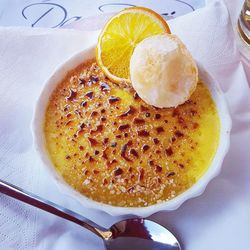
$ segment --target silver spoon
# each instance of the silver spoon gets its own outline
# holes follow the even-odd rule
[[[63,218],[73,222],[89,230],[98,236],[103,239],[105,246],[107,250],[137,250],[141,249],[146,250],[180,250],[181,248],[179,243],[175,236],[172,233],[162,226],[150,220],[139,218],[135,218],[124,220],[114,224],[108,229],[102,228],[93,222],[74,212],[44,199],[4,181],[0,180],[0,193],[7,195],[31,205]]]

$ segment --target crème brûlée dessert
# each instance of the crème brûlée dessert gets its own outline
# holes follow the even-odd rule
[[[197,66],[191,55],[185,46],[177,36],[170,34],[170,30],[164,20],[157,14],[145,8],[136,7],[127,9],[119,13],[108,22],[101,33],[96,48],[96,58],[86,61],[67,73],[66,77],[59,83],[50,96],[45,115],[44,130],[46,148],[51,161],[59,175],[73,188],[86,197],[97,202],[122,207],[145,207],[171,200],[184,192],[194,185],[207,171],[216,153],[220,135],[220,121],[215,104],[205,83],[199,80]]]
[[[147,206],[172,199],[192,186],[207,170],[215,154],[218,144],[220,125],[217,111],[208,89],[203,83],[199,82],[196,89],[189,100],[176,108],[157,108],[146,103],[139,97],[132,87],[119,86],[107,78],[94,61],[90,61],[69,72],[67,76],[57,87],[51,96],[46,113],[45,126],[45,134],[48,153],[57,170],[67,183],[84,195],[96,201],[116,206],[133,207]]]

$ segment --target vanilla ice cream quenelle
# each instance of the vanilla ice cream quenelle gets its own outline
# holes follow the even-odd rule
[[[165,34],[161,35],[156,35],[145,39],[137,45],[132,55],[130,63],[130,76],[132,85],[140,97],[147,103],[161,108],[168,107],[175,107],[183,103],[189,99],[196,87],[198,79],[198,70],[194,60],[184,44],[176,35],[170,34]]]

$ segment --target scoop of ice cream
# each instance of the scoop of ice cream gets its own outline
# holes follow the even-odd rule
[[[165,34],[163,35],[156,35],[145,39],[137,45],[132,55],[130,63],[130,76],[132,85],[140,97],[147,103],[161,108],[166,107],[175,107],[183,103],[189,99],[196,87],[198,79],[198,70],[195,62],[190,53],[180,39],[176,36],[172,34]]]

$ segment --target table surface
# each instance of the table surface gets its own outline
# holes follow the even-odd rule
[[[224,168],[222,177],[207,188],[207,192],[202,197],[186,203],[178,210],[167,214],[161,213],[152,216],[151,219],[159,219],[172,230],[177,232],[181,232],[181,228],[190,226],[188,219],[190,214],[194,214],[193,219],[193,225],[197,227],[195,231],[201,233],[196,235],[190,230],[186,234],[186,245],[189,246],[191,241],[196,241],[192,245],[194,249],[201,249],[202,244],[207,243],[207,239],[212,242],[223,242],[233,246],[237,244],[242,247],[237,248],[244,250],[243,245],[240,240],[243,238],[249,243],[248,230],[237,229],[244,217],[246,224],[244,228],[249,229],[249,207],[244,207],[240,200],[231,206],[229,204],[231,200],[229,196],[234,196],[239,195],[232,192],[235,190],[227,182],[226,177],[232,172],[236,174],[238,168]],[[16,26],[39,27],[62,27],[74,20],[84,19],[89,16],[101,15],[103,13],[117,11],[124,7],[119,0],[119,5],[111,4],[112,1],[98,1],[98,4],[87,1],[74,0],[74,5],[72,2],[64,0],[58,1],[36,1],[0,0],[0,26]],[[186,9],[187,4],[181,3],[182,1],[167,0],[169,2],[176,5],[180,3],[179,8],[171,8],[163,4],[164,0],[160,1],[154,0],[155,4],[155,10],[162,14],[167,18],[171,18],[193,11],[190,7]],[[214,191],[220,191],[221,185],[222,181],[229,190],[225,193],[228,204],[220,204],[220,197],[216,200],[212,199]],[[60,245],[57,249],[67,249],[73,238],[71,234],[79,234],[72,225],[72,231],[68,230],[69,233],[63,236],[68,240],[68,245],[64,246]],[[36,219],[42,221],[48,218],[49,227],[53,224],[54,217],[47,214],[40,213]],[[205,1],[185,1],[195,9],[202,7]],[[203,220],[213,220],[213,228],[204,228]],[[237,142],[235,135],[232,139],[233,152],[237,160],[236,148]],[[203,207],[209,206],[211,212],[206,215],[202,214]],[[49,236],[52,243],[56,234],[52,234],[56,227],[51,227],[51,233]],[[154,7],[141,0],[135,2],[139,5],[145,5],[151,8]],[[32,215],[26,216],[22,216],[29,222],[35,219]],[[250,76],[250,69],[245,62],[245,71],[248,77]],[[87,240],[91,239],[91,234],[86,233],[82,237]],[[190,202],[197,204],[194,210],[191,210]],[[90,218],[94,219],[95,214],[90,211]],[[224,165],[230,165],[230,159],[228,159]],[[47,191],[53,193],[50,186]],[[88,5],[87,12],[83,5]],[[123,1],[130,4],[134,1]],[[10,219],[15,219],[12,213]],[[63,231],[64,225],[65,224],[60,224]],[[223,229],[230,234],[223,233]],[[13,244],[17,243],[13,237]],[[105,220],[114,220],[110,217]],[[214,249],[219,249],[218,246],[214,246]],[[49,248],[44,245],[44,250]],[[247,159],[237,158],[243,161]],[[210,249],[207,245],[204,249]],[[211,238],[218,236],[218,239]],[[25,128],[25,124],[20,127]],[[5,140],[10,140],[7,136]],[[240,188],[240,183],[240,178],[238,184]],[[225,209],[230,206],[230,210]],[[235,216],[230,216],[232,212]],[[66,15],[63,10],[66,9]],[[18,119],[18,115],[14,119]],[[32,226],[27,223],[30,228]],[[31,165],[35,163],[30,162]],[[243,148],[242,150],[248,150]]]

